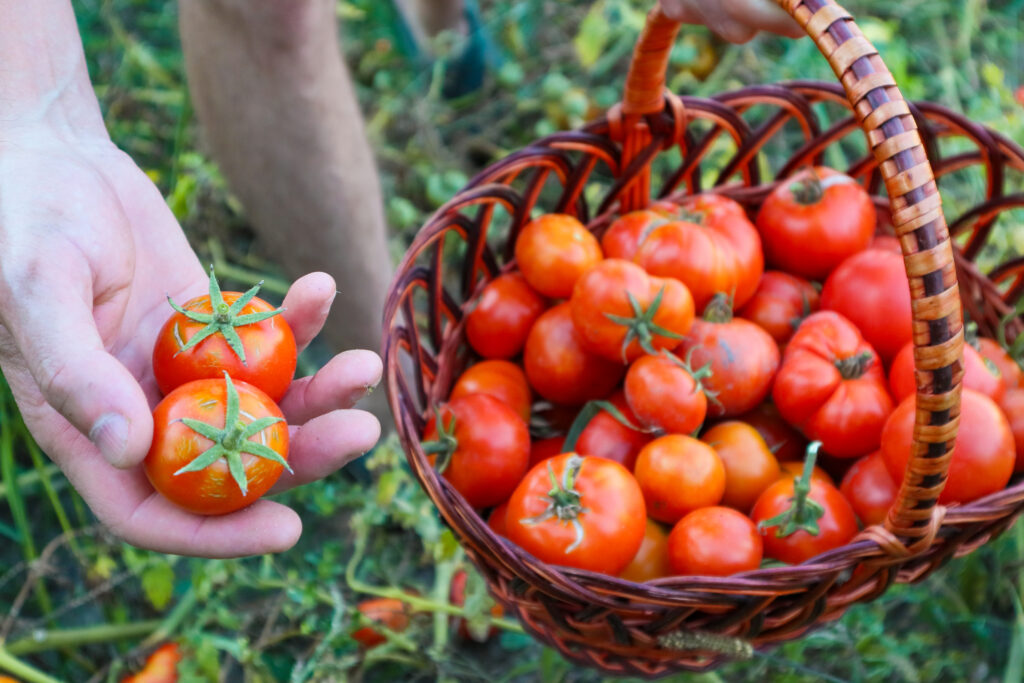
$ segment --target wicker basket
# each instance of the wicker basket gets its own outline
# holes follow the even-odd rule
[[[989,337],[1024,292],[1024,258],[1006,263],[985,274],[974,264],[1002,211],[1024,207],[1024,194],[1006,195],[1007,174],[1024,172],[1024,151],[1010,140],[936,104],[905,102],[877,53],[844,10],[830,0],[778,0],[807,30],[843,84],[800,82],[750,87],[706,99],[671,95],[663,89],[669,51],[679,26],[654,9],[634,53],[623,102],[582,130],[551,135],[487,168],[435,214],[417,235],[395,278],[386,307],[384,348],[389,399],[411,467],[486,579],[495,598],[535,636],[574,660],[610,673],[657,677],[680,669],[703,670],[755,647],[797,637],[816,625],[839,617],[850,604],[879,597],[892,582],[917,581],[952,558],[968,553],[1006,529],[1024,507],[1024,482],[967,505],[946,508],[937,504],[958,422],[964,332],[960,305]],[[846,157],[849,173],[876,194],[883,182],[887,195],[874,198],[901,242],[912,292],[918,392],[914,451],[903,486],[885,524],[867,528],[849,544],[797,566],[763,569],[725,578],[686,576],[639,584],[583,571],[546,565],[498,537],[429,464],[418,442],[431,406],[443,401],[469,357],[461,322],[466,304],[497,274],[512,267],[512,247],[520,229],[536,211],[573,213],[599,234],[615,213],[641,208],[657,197],[682,196],[713,187],[754,211],[776,182],[764,176],[763,148],[769,143],[796,152],[772,175],[783,178],[803,165]],[[987,182],[985,200],[946,226],[935,178],[976,166]],[[957,140],[961,151],[944,156],[947,138]],[[838,112],[826,126],[822,111]],[[653,176],[662,184],[652,194]]]

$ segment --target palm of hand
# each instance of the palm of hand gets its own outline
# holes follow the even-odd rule
[[[152,344],[169,311],[166,295],[181,301],[206,292],[207,277],[158,191],[132,161],[107,141],[74,145],[24,146],[4,155],[0,170],[0,324],[0,364],[31,432],[73,483],[99,519],[131,543],[169,552],[215,556],[232,556],[279,550],[293,545],[301,526],[293,511],[265,500],[231,516],[200,518],[175,507],[154,492],[139,465],[153,433],[150,411],[159,398],[151,367]],[[294,475],[278,484],[281,488],[324,476],[373,444],[380,432],[375,419],[362,411],[345,410],[380,378],[380,360],[365,351],[340,354],[315,376],[296,382],[281,404],[292,426]],[[320,330],[335,291],[330,277],[316,273],[299,280],[286,297],[287,316],[301,349]],[[93,435],[109,458],[127,469],[113,469],[86,435],[103,415],[123,414],[129,423],[125,439],[101,427]]]

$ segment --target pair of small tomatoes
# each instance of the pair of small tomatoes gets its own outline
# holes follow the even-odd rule
[[[288,427],[277,403],[288,390],[296,367],[297,353],[294,335],[278,310],[256,296],[259,284],[245,292],[222,292],[211,268],[209,293],[180,306],[168,299],[175,311],[161,329],[154,348],[153,365],[156,382],[165,396],[153,411],[154,429],[152,445],[143,463],[147,477],[158,492],[189,512],[207,515],[227,514],[252,504],[273,486],[288,466]]]

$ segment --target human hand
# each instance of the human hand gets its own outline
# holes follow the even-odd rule
[[[794,38],[802,37],[806,33],[786,11],[781,8],[772,0],[661,0],[660,4],[664,12],[670,18],[687,24],[702,24],[726,40],[735,43],[744,43],[753,38],[759,31],[764,30]]]
[[[45,452],[57,463],[101,522],[130,544],[165,552],[212,557],[230,557],[281,551],[294,545],[302,525],[295,511],[267,499],[224,517],[200,517],[179,509],[154,491],[140,466],[152,441],[152,410],[159,398],[150,360],[157,331],[171,312],[165,296],[182,302],[207,291],[208,278],[155,186],[104,134],[70,136],[43,126],[32,126],[7,135],[0,164],[0,367],[11,387],[26,424]],[[381,427],[371,414],[349,408],[381,379],[381,360],[370,351],[348,351],[337,356],[312,377],[296,381],[280,403],[291,428],[290,462],[295,474],[283,474],[273,492],[326,476],[375,444]],[[283,303],[300,350],[320,331],[336,292],[332,277],[317,272],[295,281]]]

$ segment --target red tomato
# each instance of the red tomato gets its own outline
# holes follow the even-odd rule
[[[611,258],[632,260],[641,243],[653,229],[669,221],[665,213],[649,209],[645,209],[624,214],[611,223],[601,240],[601,245],[606,258]]]
[[[648,519],[643,541],[638,551],[630,563],[620,574],[620,578],[639,583],[661,578],[673,574],[669,565],[668,550],[668,533],[655,521]]]
[[[393,632],[400,633],[406,630],[410,624],[410,611],[408,606],[400,600],[393,598],[375,598],[361,601],[357,606],[357,610],[361,613],[364,620],[381,625]],[[351,633],[351,637],[366,649],[377,647],[387,641],[387,636],[370,626],[364,626]]]
[[[857,516],[865,526],[883,523],[887,517],[888,511],[898,495],[899,486],[893,479],[888,470],[881,452],[877,451],[856,461],[844,477],[840,485],[840,491],[850,503]]]
[[[902,255],[886,250],[870,249],[855,254],[842,262],[827,278],[821,294],[821,308],[838,312],[855,324],[867,342],[872,346],[887,365],[904,345],[912,340],[912,318],[910,290]]]
[[[574,453],[566,453],[547,460],[530,470],[510,498],[507,516],[508,538],[543,562],[618,576],[628,565],[641,546],[645,531],[644,499],[639,486],[631,474],[618,463],[600,458],[582,457]]]
[[[711,446],[719,456],[725,468],[725,489],[720,504],[748,513],[761,493],[782,475],[778,462],[759,433],[750,425],[737,421],[726,421],[713,426],[701,436],[701,440]]]
[[[781,348],[792,336],[802,319],[819,308],[819,295],[817,289],[808,281],[780,271],[766,271],[763,275],[755,294],[742,308],[737,311],[736,315],[755,323],[767,331]]]
[[[439,431],[436,417],[429,419],[423,438],[431,462],[472,507],[484,508],[499,504],[508,498],[525,472],[529,461],[530,442],[527,424],[507,405],[487,394],[474,394],[449,401],[440,411],[441,427]]]
[[[701,311],[717,292],[725,292],[733,295],[736,306],[742,306],[754,295],[764,267],[760,238],[739,204],[725,197],[709,194],[703,194],[687,199],[682,205],[686,218],[656,227],[642,243],[633,259],[652,275],[677,279],[689,288],[697,310]]]
[[[536,439],[531,442],[530,457],[528,468],[529,469],[545,459],[564,453],[563,445],[565,440],[563,436],[540,439]]]
[[[800,432],[795,429],[781,417],[776,406],[770,402],[763,402],[752,410],[735,418],[755,428],[765,441],[771,451],[779,462],[798,461],[802,460],[806,451],[807,441]]]
[[[536,392],[553,403],[579,405],[589,400],[604,398],[613,391],[623,376],[625,369],[620,361],[616,362],[604,358],[584,348],[582,339],[572,322],[569,302],[564,302],[553,307],[540,316],[531,330],[524,351],[524,365],[529,382]]]
[[[656,520],[672,524],[695,509],[717,504],[721,501],[726,485],[726,471],[721,459],[711,446],[691,437],[673,434],[656,439],[643,448],[637,458],[634,473],[646,503],[648,516]]]
[[[174,390],[159,403],[153,413],[154,427],[152,444],[143,464],[146,475],[155,489],[175,504],[195,514],[210,515],[227,514],[252,504],[271,488],[287,465],[289,433],[280,409],[264,392],[243,382],[233,382],[226,377],[220,380],[208,379],[193,381]]]
[[[998,368],[1004,384],[1007,389],[1018,388],[1024,388],[1024,370],[997,341],[989,338],[979,337],[977,341],[977,349],[984,359],[988,359]]]
[[[518,365],[504,360],[486,360],[473,365],[464,372],[457,381],[449,397],[450,400],[477,393],[487,394],[503,402],[515,411],[525,422],[529,423],[531,411],[531,392],[524,372]]]
[[[964,389],[961,401],[959,428],[952,454],[946,484],[938,500],[939,504],[967,503],[1005,488],[1013,472],[1015,463],[1015,443],[1009,423],[997,405],[989,397],[970,389]],[[882,452],[890,474],[897,483],[902,482],[912,447],[915,411],[915,397],[909,397],[900,403],[887,422],[882,437]]]
[[[798,528],[795,532],[779,537],[785,530],[778,525],[768,522],[791,509],[794,504],[796,478],[784,477],[764,491],[756,503],[751,513],[751,518],[762,531],[764,538],[764,551],[766,556],[791,564],[798,564],[827,551],[843,545],[850,541],[858,530],[856,518],[850,504],[835,487],[812,477],[807,497],[822,507],[822,516],[816,520],[798,515],[797,521],[812,522],[817,524],[817,533],[813,533],[805,527]]]
[[[487,520],[488,525],[498,536],[506,536],[506,517],[508,505],[507,500],[499,505],[493,508]]]
[[[771,336],[756,324],[740,318],[733,318],[724,296],[720,295],[707,306],[703,318],[694,322],[690,332],[680,346],[677,353],[687,359],[691,367],[701,368],[710,363],[710,375],[701,381],[709,398],[708,415],[716,417],[738,415],[750,410],[763,401],[770,391],[774,375],[779,365],[779,350]]]
[[[292,330],[275,308],[255,295],[258,285],[244,293],[226,291],[222,294],[211,269],[210,294],[192,299],[180,307],[171,302],[176,311],[166,322],[158,334],[152,359],[154,374],[161,393],[167,394],[177,387],[194,380],[205,379],[221,379],[225,371],[233,378],[250,384],[260,389],[276,402],[284,396],[293,378],[297,361],[297,350]]]
[[[983,357],[970,345],[964,345],[964,365],[963,386],[980,392],[999,403],[1006,389],[1002,376],[994,365],[989,365]],[[889,384],[893,397],[899,402],[916,393],[916,385],[913,342],[908,342],[899,352],[892,361],[889,377]]]
[[[757,228],[760,233],[767,262],[774,267],[811,280],[822,280],[846,258],[867,248],[875,232],[876,214],[874,206],[867,192],[851,178],[828,168],[819,167],[804,170],[781,182],[765,200],[757,217]]]
[[[465,619],[461,617],[456,617],[453,622],[461,639],[484,643],[497,633],[497,628],[493,626],[487,627],[480,633],[471,628]],[[464,607],[466,603],[466,589],[468,574],[465,569],[459,569],[452,576],[449,599],[452,605],[459,607]],[[494,603],[489,610],[491,617],[500,618],[505,614],[501,605]]]
[[[1002,399],[1001,406],[1007,419],[1014,439],[1016,456],[1014,473],[1024,471],[1024,389],[1014,388],[1006,391]]]
[[[542,295],[553,298],[568,298],[571,294],[576,281],[581,275],[603,259],[600,245],[595,237],[574,217],[563,214],[548,214],[539,217],[527,224],[517,238],[515,246],[515,257],[521,272],[531,287]]]
[[[136,674],[123,678],[121,683],[174,683],[178,682],[177,665],[183,658],[178,646],[174,643],[166,643],[157,649],[148,657],[142,670]],[[0,676],[0,683],[7,677]],[[6,679],[14,683],[18,683],[13,679]]]
[[[570,300],[572,319],[581,338],[589,349],[607,359],[628,362],[660,348],[673,348],[692,326],[695,306],[687,288],[676,280],[652,277],[634,263],[619,259],[607,259],[582,275],[577,281]]]
[[[703,424],[707,411],[707,398],[700,383],[700,371],[695,372],[675,356],[667,352],[657,355],[646,355],[635,361],[627,372],[624,385],[625,399],[632,411],[644,426],[658,428],[669,433],[691,434]]]
[[[868,245],[868,249],[880,249],[893,252],[898,254],[902,254],[902,250],[900,242],[898,238],[892,235],[876,234]]]
[[[669,537],[669,559],[673,573],[677,575],[728,576],[739,572],[755,570],[759,567],[763,556],[763,542],[753,522],[745,515],[729,507],[714,506],[698,509],[689,513],[676,524]]]
[[[791,340],[775,380],[773,391],[773,400],[783,418],[800,429],[811,439],[821,441],[826,452],[837,457],[858,457],[878,449],[884,423],[893,409],[880,359],[853,324],[836,312],[820,311],[807,318]]]
[[[620,422],[609,412],[601,410],[589,421],[577,440],[574,450],[581,455],[603,458],[617,462],[632,471],[638,453],[653,438],[649,433],[635,429]],[[639,426],[639,421],[628,405],[621,391],[614,394],[609,401],[631,425]]]
[[[521,352],[531,327],[546,307],[544,299],[531,288],[520,273],[509,273],[496,278],[486,286],[466,317],[466,334],[470,346],[484,358],[512,358]]]

